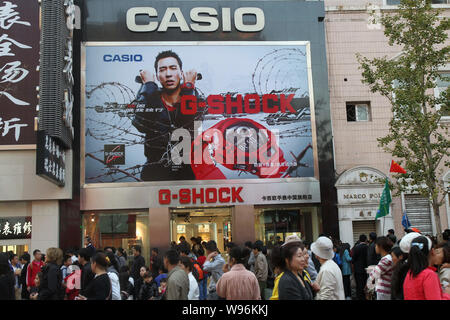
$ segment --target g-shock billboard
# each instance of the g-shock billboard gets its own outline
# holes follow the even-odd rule
[[[314,146],[315,127],[310,118],[314,113],[309,42],[290,41],[276,42],[208,42],[144,43],[117,42],[112,44],[86,43],[85,52],[85,183],[241,179],[315,177]],[[110,145],[124,145],[126,156],[124,162],[104,162],[105,147]]]

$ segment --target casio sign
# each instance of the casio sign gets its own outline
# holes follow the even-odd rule
[[[107,54],[103,56],[103,61],[106,62],[138,62],[143,61],[143,59],[142,55],[138,54],[134,55],[130,55],[126,54],[121,55],[115,54],[116,55]]]
[[[213,32],[219,29],[219,19],[221,20],[223,32],[232,32],[231,8],[222,8],[220,18],[216,9],[209,7],[195,7],[190,10],[190,19],[192,23],[188,24],[182,13],[180,8],[174,7],[167,8],[160,23],[157,21],[151,21],[147,24],[136,24],[136,17],[139,15],[145,15],[151,18],[158,18],[158,13],[156,9],[152,7],[133,7],[128,10],[126,16],[126,23],[129,30],[136,32],[151,32],[155,31],[162,32],[166,32],[168,28],[178,28],[183,32],[195,31],[196,32]],[[234,25],[237,30],[243,32],[258,32],[264,29],[265,21],[265,17],[262,9],[254,7],[244,7],[234,10]],[[255,17],[255,24],[244,24],[244,15],[251,15]],[[173,16],[175,21],[171,21]]]

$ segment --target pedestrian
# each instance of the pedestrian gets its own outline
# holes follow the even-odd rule
[[[91,237],[87,235],[85,238],[86,247],[85,247],[88,251],[89,252],[89,256],[92,257],[94,256],[96,252],[96,248],[93,246],[92,242]]]
[[[436,253],[442,256],[442,262],[439,266],[439,278],[441,285],[443,289],[450,285],[450,243],[448,242],[442,242],[437,246],[436,251],[439,251],[439,253]]]
[[[216,285],[216,291],[219,297],[229,300],[261,300],[261,295],[258,281],[254,273],[246,269],[244,265],[244,254],[243,249],[235,245],[230,251],[229,271],[223,274]]]
[[[40,250],[37,249],[33,251],[33,255],[34,259],[29,265],[27,269],[27,289],[29,293],[31,290],[31,288],[35,286],[34,281],[35,278],[37,273],[40,272],[44,264],[42,260],[42,255]]]
[[[27,277],[27,273],[28,267],[30,263],[31,258],[29,254],[30,253],[25,252],[20,258],[22,266],[21,275],[20,274],[21,294],[21,299],[24,300],[29,300],[29,292],[27,289],[27,283],[26,281]]]
[[[158,287],[156,283],[153,278],[153,274],[149,271],[146,271],[143,276],[143,283],[140,290],[138,298],[138,300],[155,300],[158,296],[159,295],[158,291]]]
[[[199,250],[198,248],[197,252],[199,255],[197,257],[197,262],[203,271],[203,279],[200,280],[198,284],[199,286],[199,299],[202,300],[206,300],[207,294],[207,285],[208,273],[204,270],[203,266],[206,260],[205,251],[203,247],[200,243],[202,238],[198,237],[197,239],[199,246]]]
[[[111,300],[121,300],[120,286],[119,277],[119,272],[120,268],[115,255],[112,251],[110,251],[106,253],[107,268],[107,273],[109,278],[111,282],[111,286],[112,290]]]
[[[375,242],[377,238],[377,234],[375,232],[371,232],[369,235],[369,240],[367,256],[367,264],[368,266],[372,266],[377,265],[381,258],[380,255],[377,254],[375,250]]]
[[[119,279],[121,294],[121,300],[133,300],[134,286],[134,280],[130,275],[129,271],[129,267],[125,265],[120,268],[119,273]]]
[[[297,236],[288,236],[285,243],[281,246],[277,245],[272,250],[272,262],[277,273],[279,273],[274,282],[274,288],[271,300],[313,300],[313,287],[305,270],[307,266],[309,257],[308,252],[301,240]]]
[[[258,240],[253,244],[253,251],[255,258],[255,263],[254,272],[259,284],[261,296],[261,300],[265,300],[265,290],[267,286],[268,268],[268,264],[265,255],[262,253],[263,249],[263,245],[262,241]]]
[[[81,266],[81,285],[80,294],[85,296],[85,292],[84,292],[89,285],[93,280],[95,276],[95,275],[91,267],[91,259],[90,252],[87,248],[83,248],[79,250],[78,255],[78,259],[79,263]]]
[[[62,282],[63,286],[65,286],[64,281],[66,278],[68,274],[68,268],[71,264],[72,266],[72,259],[70,255],[66,254],[63,257],[63,263],[60,269],[61,270],[62,278]]]
[[[367,236],[363,234],[359,238],[359,244],[354,247],[352,257],[354,268],[354,273],[356,285],[356,296],[357,300],[366,300],[364,289],[365,288],[368,275],[367,274],[366,269],[368,266],[367,261],[368,253]]]
[[[80,294],[81,284],[81,276],[82,272],[79,265],[78,261],[74,264],[70,265],[67,269],[67,275],[63,280],[63,286],[65,289],[65,300],[75,300],[75,296],[76,297]]]
[[[145,266],[145,261],[144,257],[141,254],[141,246],[137,245],[136,245],[132,247],[132,252],[134,257],[133,262],[131,268],[131,276],[134,278],[135,282],[140,278],[141,278],[140,271],[143,266]]]
[[[181,256],[180,258],[181,262],[180,267],[185,271],[188,276],[189,280],[189,287],[188,300],[199,300],[199,288],[197,279],[194,276],[192,270],[193,272],[194,265],[191,259],[187,256]]]
[[[368,290],[375,288],[376,296],[376,300],[391,300],[391,282],[393,267],[393,261],[392,257],[390,253],[393,245],[392,241],[387,237],[383,236],[377,238],[375,244],[376,253],[380,255],[381,259],[375,268],[371,272],[368,278],[367,284]]]
[[[159,285],[158,289],[161,299],[163,299],[165,293],[167,288],[167,278],[162,278],[160,282],[160,287]]]
[[[107,255],[103,252],[97,252],[91,260],[91,265],[92,271],[95,275],[95,278],[90,282],[88,286],[84,291],[84,295],[79,295],[75,300],[111,300],[112,296],[112,288],[110,279],[107,273]]]
[[[64,296],[64,289],[62,285],[62,274],[59,266],[61,265],[63,257],[63,253],[61,249],[53,247],[47,249],[45,259],[45,265],[42,269],[42,278],[40,282],[39,292],[36,300],[63,300]]]
[[[21,297],[21,289],[22,289],[20,280],[20,276],[22,272],[22,266],[20,262],[19,263],[19,258],[17,254],[13,253],[10,256],[10,263],[13,270],[15,281],[15,299],[20,301]]]
[[[119,247],[116,252],[117,259],[119,267],[119,269],[123,267],[123,266],[127,266],[127,254],[125,250],[121,247]]]
[[[394,245],[397,243],[397,236],[396,238],[394,229],[389,229],[388,232],[387,237],[391,240]]]
[[[332,241],[327,237],[319,237],[315,242],[311,244],[311,250],[315,255],[321,264],[321,267],[316,281],[320,289],[316,296],[316,300],[345,300],[345,296],[341,269],[339,267],[333,260],[335,254]]]
[[[133,296],[134,300],[139,300],[139,296],[141,289],[142,286],[144,282],[144,275],[148,270],[149,272],[149,268],[145,266],[142,266],[139,271],[139,277],[138,279],[134,279],[134,290],[135,288],[134,294]]]
[[[308,260],[308,265],[306,269],[306,270],[309,275],[312,282],[316,281],[317,276],[318,272],[315,266],[315,264],[312,258],[312,252],[311,252],[309,247],[309,243],[305,241],[303,241],[303,243],[308,252],[309,259]]]
[[[66,254],[70,256],[72,261],[72,264],[78,265],[79,264],[78,262],[78,258],[75,250],[71,249],[70,249],[66,251]]]
[[[9,258],[7,253],[0,253],[0,300],[15,300],[15,288],[14,290],[15,283],[14,274],[11,269],[9,265]]]
[[[344,292],[346,299],[347,300],[351,300],[351,285],[352,265],[351,267],[352,258],[350,255],[350,244],[348,243],[343,243],[340,249],[340,253],[342,264],[342,269],[341,267],[342,272],[344,288]]]
[[[168,270],[167,285],[163,298],[165,300],[187,300],[189,291],[189,279],[187,274],[183,271],[179,265],[180,260],[180,256],[176,250],[170,249],[165,253],[164,258],[164,267]]]
[[[159,274],[159,270],[162,266],[163,264],[162,259],[159,253],[159,249],[155,247],[151,249],[150,266],[150,270],[152,273],[154,278],[156,278]]]
[[[412,240],[408,260],[408,271],[403,286],[405,300],[450,300],[450,286],[446,287],[445,292],[443,292],[434,265],[438,265],[442,263],[443,257],[437,253],[435,249],[432,246],[431,240],[423,236],[419,236]]]
[[[38,300],[40,288],[41,286],[43,273],[42,272],[38,272],[40,273],[37,273],[35,278],[34,281],[35,286],[33,287],[32,288],[30,292],[30,300]]]
[[[246,266],[247,264],[247,269],[253,272],[254,272],[254,268],[255,258],[253,251],[253,243],[249,241],[245,242],[245,248],[246,248],[250,250],[250,254]]]
[[[216,292],[216,284],[222,275],[223,273],[223,268],[225,261],[221,255],[214,240],[211,240],[206,243],[205,247],[206,251],[206,255],[207,255],[205,263],[203,265],[203,269],[209,273],[208,277],[210,277],[209,283],[208,287],[207,300],[218,300],[218,296]]]
[[[166,271],[163,264],[158,270],[158,275],[155,279],[156,284],[157,282],[158,288],[160,285],[160,281],[167,278],[167,269]]]
[[[338,246],[334,244],[333,247],[334,256],[333,257],[333,261],[340,267],[338,268],[342,268],[342,259],[339,252],[340,248],[338,248]]]
[[[200,256],[204,256],[204,250],[201,244],[201,240],[198,239],[200,238],[195,237],[191,237],[192,247],[192,251],[194,255],[196,255],[198,261],[198,257]]]

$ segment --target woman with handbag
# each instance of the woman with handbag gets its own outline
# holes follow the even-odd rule
[[[112,290],[111,282],[107,273],[107,261],[105,253],[101,252],[97,252],[92,259],[91,265],[92,271],[95,275],[94,279],[91,281],[85,291],[85,296],[79,295],[75,300],[111,300]]]

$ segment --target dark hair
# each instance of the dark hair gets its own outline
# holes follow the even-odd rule
[[[424,236],[420,236],[413,239],[411,243],[411,248],[409,254],[408,262],[408,266],[413,278],[417,276],[417,275],[428,267],[429,263],[428,259],[430,251],[428,247],[428,239]],[[419,245],[413,245],[417,243]],[[421,244],[422,248],[419,247]]]
[[[156,247],[155,247],[150,250],[156,253],[159,254],[159,249]]]
[[[216,251],[218,252],[218,250],[216,242],[213,240],[211,240],[207,242],[205,246],[205,249],[211,252]]]
[[[359,237],[359,241],[362,242],[366,242],[367,240],[367,236],[365,234],[361,234]]]
[[[98,252],[93,256],[92,260],[92,263],[96,263],[96,265],[101,267],[102,268],[106,270],[108,264],[106,258],[106,254],[102,252]]]
[[[190,245],[186,242],[182,242],[177,246],[177,250],[181,253],[186,254],[184,255],[189,255],[190,251],[191,251],[190,249]]]
[[[373,241],[375,241],[377,238],[377,234],[375,232],[371,232],[369,235],[369,239]]]
[[[4,252],[0,252],[0,276],[6,274],[12,274],[12,272],[9,266],[8,259],[9,261],[8,253]]]
[[[29,253],[25,252],[20,258],[22,260],[26,260],[24,261],[30,262],[31,257],[30,257]]]
[[[160,281],[160,283],[167,283],[167,278],[162,278]]]
[[[450,244],[447,240],[446,242],[443,242],[438,245],[437,248],[442,248],[443,250],[444,257],[443,259],[443,263],[450,263]]]
[[[278,245],[276,246],[272,249],[271,258],[272,263],[274,267],[278,267],[283,270],[285,270],[287,266],[286,265],[286,260],[291,261],[294,255],[298,251],[299,247],[300,249],[304,249],[305,247],[303,243],[301,242],[292,242],[287,244],[282,247]]]
[[[388,253],[390,252],[394,244],[391,240],[391,239],[385,236],[380,236],[382,237],[378,237],[375,241],[375,244],[382,248],[382,249]]]
[[[169,249],[165,254],[164,257],[166,257],[170,265],[176,265],[179,263],[180,259],[180,257],[177,251],[173,249]]]
[[[450,239],[450,229],[446,229],[445,231],[444,229],[443,236],[443,240],[449,241]]]
[[[35,254],[42,251],[38,250],[40,249],[35,249],[33,252],[33,256],[37,255]]]
[[[108,266],[113,266],[116,270],[118,273],[120,268],[118,262],[114,253],[110,252],[109,252],[105,255],[107,255],[109,261]]]
[[[230,249],[236,246],[236,244],[232,242],[228,242],[226,245],[226,248],[230,248]]]
[[[121,273],[125,272],[129,272],[129,266],[125,265],[121,267],[120,268],[119,272]]]
[[[390,229],[389,228],[388,233],[390,233],[394,234],[396,232],[392,229]]]
[[[87,261],[91,258],[90,252],[87,248],[83,248],[78,251],[78,255]]]
[[[190,238],[191,242],[193,242],[195,245],[197,242],[197,238],[196,237],[192,237]]]
[[[170,57],[172,57],[176,59],[179,65],[181,71],[182,69],[182,62],[179,56],[174,52],[170,50],[166,50],[168,51],[163,51],[161,52],[156,56],[154,66],[156,74],[158,71],[157,69],[159,60]]]
[[[264,244],[261,240],[257,240],[253,245],[253,249],[257,249],[259,252],[263,251],[263,248]]]
[[[136,251],[140,253],[142,252],[141,246],[140,245],[136,245],[132,247],[136,250],[134,251]]]
[[[67,254],[66,253],[63,257],[63,263],[67,261],[69,259],[71,259],[71,256]]]
[[[239,264],[243,264],[245,263],[244,258],[246,256],[245,253],[249,251],[248,250],[247,248],[244,249],[238,246],[235,246],[231,248],[230,255],[230,259],[232,259],[234,258],[236,262],[234,263]],[[244,251],[245,250],[247,251]]]
[[[181,256],[183,257],[180,257],[181,263],[191,272],[193,268],[193,264],[190,258],[185,256]]]
[[[127,260],[127,255],[126,250],[125,250],[121,247],[120,247],[117,249],[118,253],[119,251],[121,255],[124,256],[125,260]]]
[[[408,257],[408,254],[404,252],[397,246],[392,248],[391,254],[395,254],[397,257],[401,257],[392,270],[391,285],[391,300],[403,300],[404,297],[403,292],[403,285],[408,269],[408,265],[406,261]]]
[[[395,254],[395,256],[400,257],[402,257],[401,260],[406,260],[405,255],[405,253],[401,250],[399,246],[395,246],[397,247],[393,247],[391,251],[391,254]]]
[[[153,274],[151,272],[147,271],[146,271],[143,276],[144,279],[148,278],[153,277]]]
[[[183,236],[180,236],[179,240],[181,243],[182,239],[184,241],[187,239]]]
[[[252,242],[250,241],[246,241],[244,245],[249,248],[252,248],[253,246]]]
[[[343,243],[340,247],[339,245],[338,251],[339,249],[339,254],[341,258],[341,261],[345,253],[345,249],[346,251],[347,249],[350,254],[350,244],[348,243]]]

